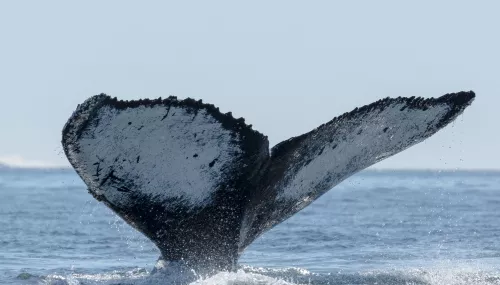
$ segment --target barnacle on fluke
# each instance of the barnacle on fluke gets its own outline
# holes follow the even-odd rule
[[[172,96],[165,99],[122,101],[103,94],[93,96],[77,107],[63,129],[62,142],[65,153],[73,167],[88,186],[89,192],[153,241],[161,251],[160,263],[175,262],[198,272],[212,273],[235,268],[238,258],[246,247],[261,234],[298,212],[327,191],[353,174],[426,139],[451,122],[473,101],[475,94],[471,91],[448,94],[438,98],[386,98],[343,114],[307,133],[281,142],[269,150],[267,137],[251,128],[243,118],[235,119],[230,112],[223,114],[213,105],[192,99],[180,100]]]

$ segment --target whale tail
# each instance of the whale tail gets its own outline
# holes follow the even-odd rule
[[[231,113],[223,114],[212,105],[191,99],[179,100],[175,97],[153,100],[121,101],[103,94],[94,96],[79,105],[63,129],[62,142],[66,156],[93,196],[104,203],[132,226],[143,233],[159,247],[163,260],[181,262],[192,268],[209,268],[214,271],[232,269],[245,248],[260,235],[304,208],[327,191],[351,175],[426,139],[451,122],[472,102],[475,96],[474,92],[462,92],[431,99],[413,98],[386,98],[344,114],[303,135],[289,139],[269,149],[267,137],[254,130],[241,119],[232,118]]]

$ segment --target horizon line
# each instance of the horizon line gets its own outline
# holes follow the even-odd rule
[[[425,168],[404,168],[384,167],[380,168],[374,167],[369,167],[358,172],[358,173],[363,172],[420,172],[479,172],[500,172],[500,168],[437,168],[433,168],[429,167]],[[71,165],[59,165],[37,166],[27,166],[11,165],[4,163],[0,162],[0,170],[43,170],[47,171],[70,170],[74,170]]]

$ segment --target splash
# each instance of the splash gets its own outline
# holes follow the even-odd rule
[[[196,280],[187,281],[185,275],[179,274],[165,274],[165,272],[151,274],[143,269],[135,269],[135,270],[124,272],[114,272],[98,274],[87,274],[53,275],[49,275],[45,277],[39,277],[25,273],[17,279],[24,281],[28,281],[41,282],[37,284],[52,285],[78,285],[89,284],[116,285],[120,284],[147,285],[165,284],[174,285],[241,285],[245,284],[274,285],[292,285],[296,283],[291,283],[279,278],[270,277],[262,274],[246,272],[243,269],[236,272],[221,272],[208,278],[200,277]]]
[[[312,273],[305,269],[297,268],[286,268],[278,269],[243,266],[236,272],[222,272],[207,278],[200,277],[194,281],[182,281],[178,275],[151,274],[144,269],[138,269],[122,272],[114,272],[91,275],[87,274],[53,275],[37,278],[42,284],[53,285],[71,285],[92,284],[119,285],[117,284],[144,285],[164,284],[181,285],[285,285],[324,285],[328,284],[333,285],[427,285],[500,285],[500,275],[498,271],[459,264],[452,264],[435,266],[431,268],[416,268],[347,273],[342,272],[321,274]],[[33,276],[24,274],[21,281],[35,281]],[[33,278],[25,278],[29,276]]]

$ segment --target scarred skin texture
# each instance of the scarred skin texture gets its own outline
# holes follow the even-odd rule
[[[103,94],[93,96],[77,107],[63,129],[62,142],[67,157],[74,168],[87,185],[90,193],[109,207],[131,225],[143,233],[159,247],[163,260],[181,262],[188,267],[210,273],[234,269],[239,256],[248,245],[264,232],[290,217],[349,176],[426,139],[451,122],[473,101],[475,95],[472,91],[444,95],[438,98],[386,98],[344,114],[303,135],[287,140],[270,149],[267,137],[252,129],[242,118],[236,120],[230,113],[222,114],[215,106],[191,99],[179,100],[175,97],[153,100],[121,101]]]

